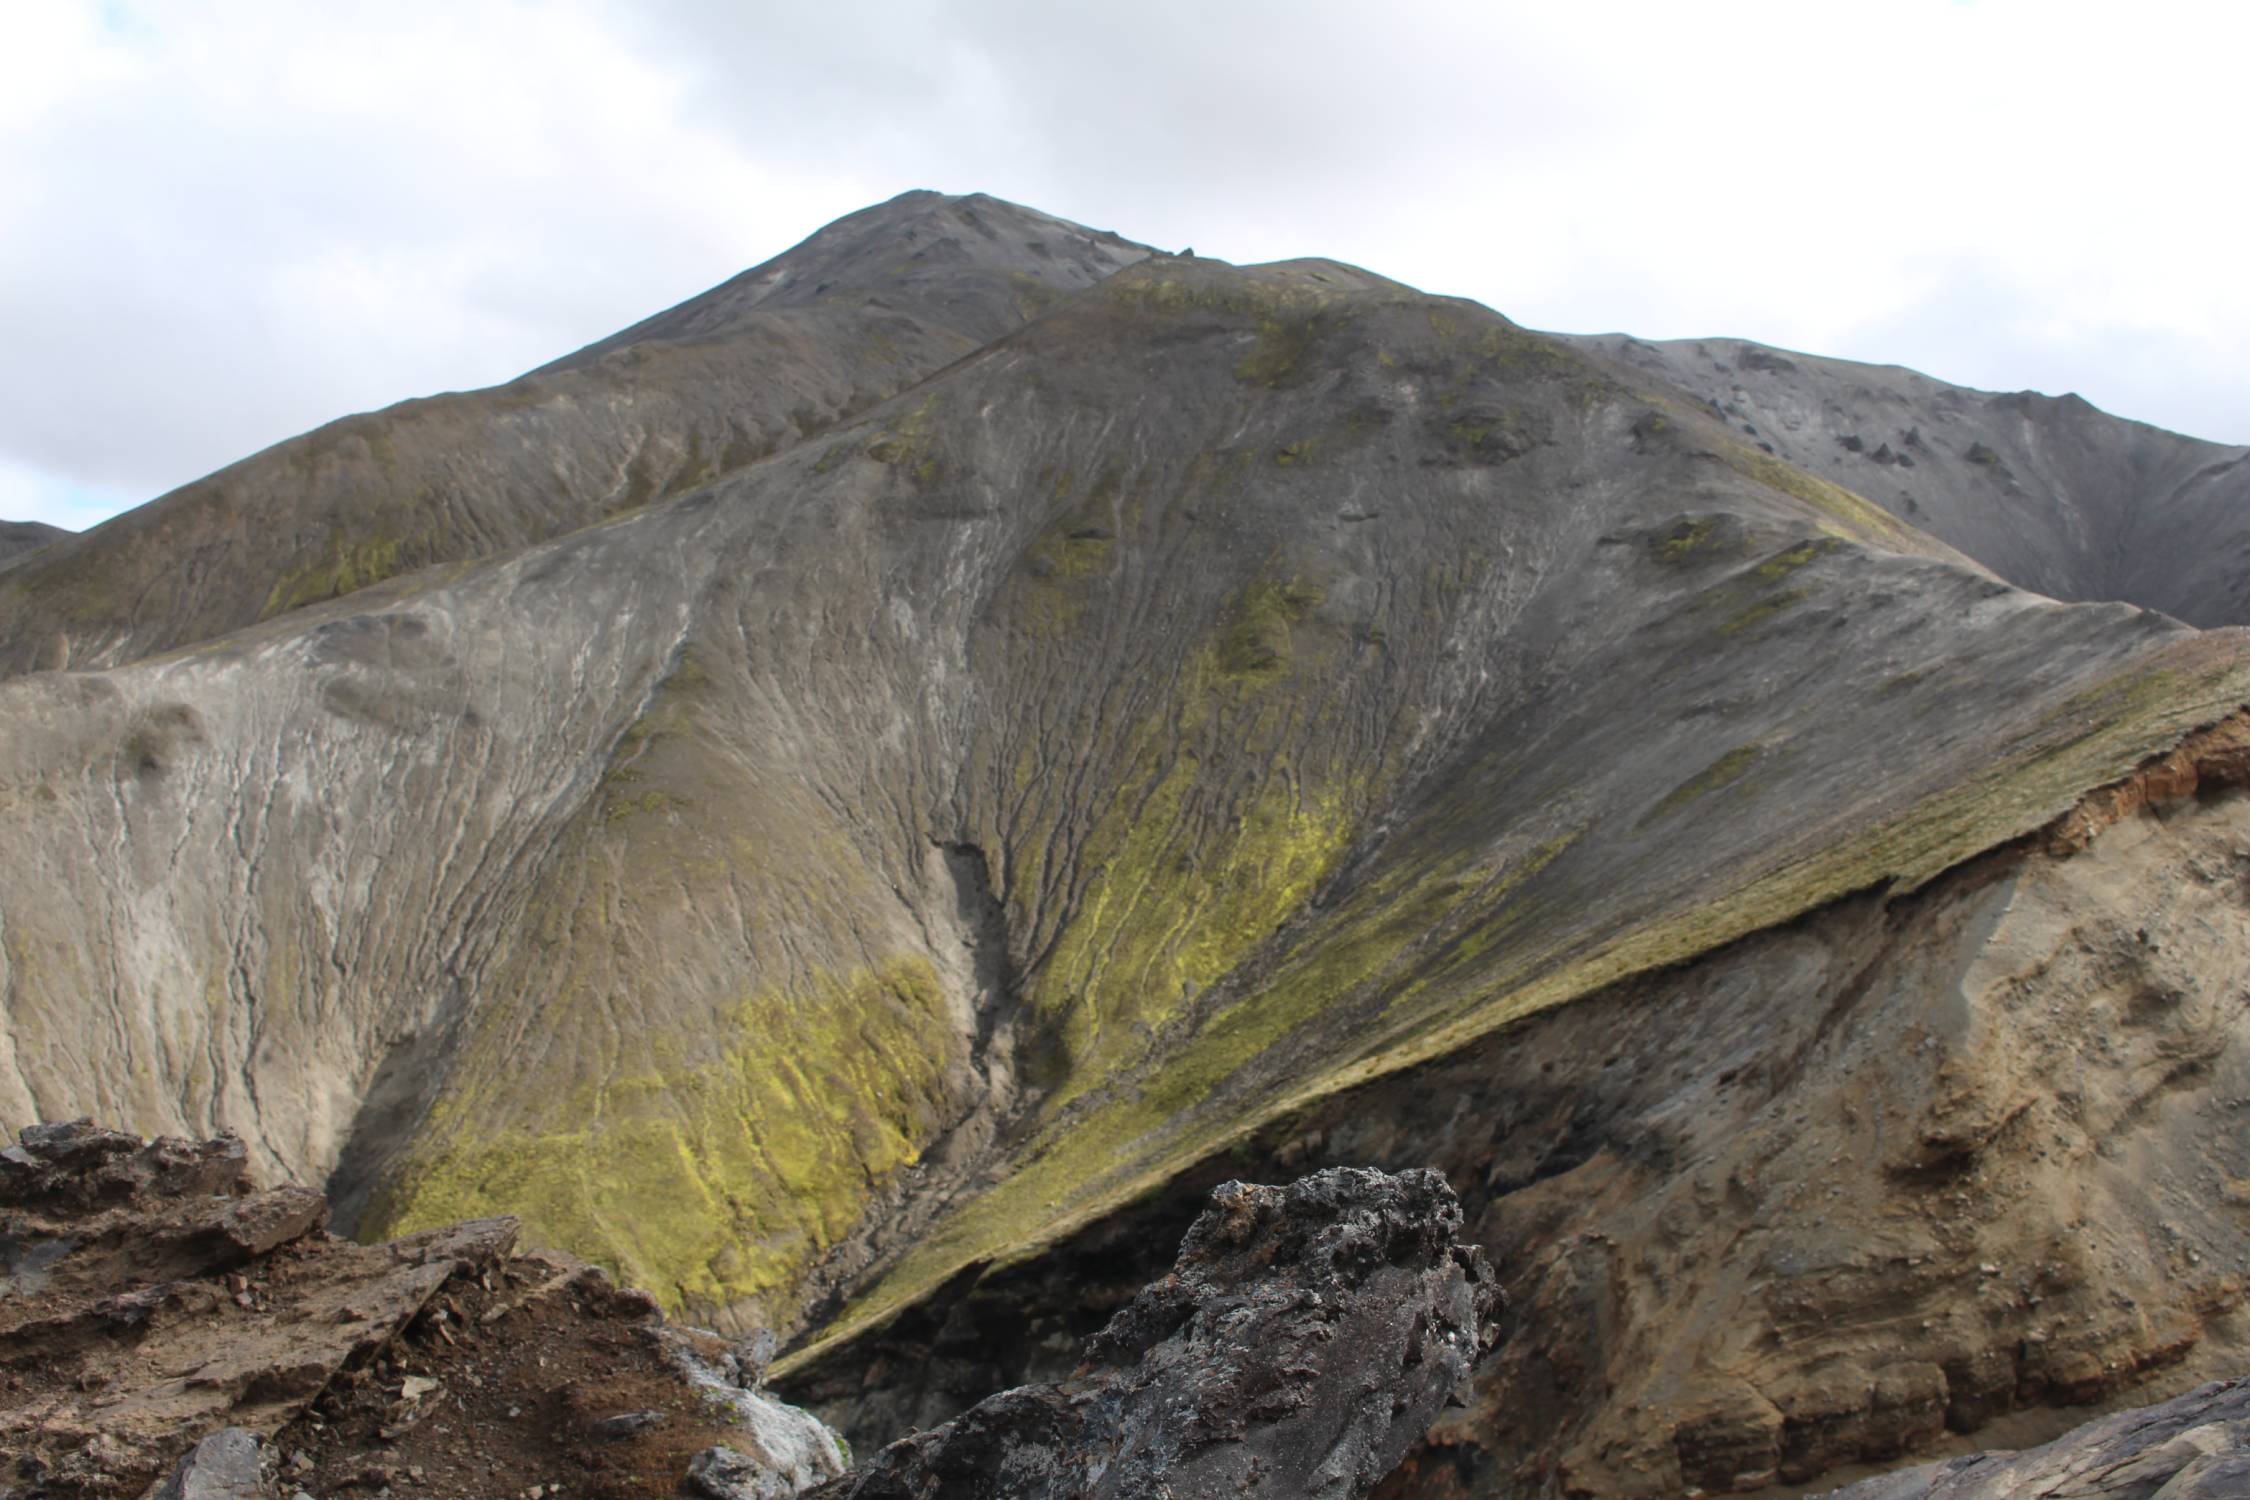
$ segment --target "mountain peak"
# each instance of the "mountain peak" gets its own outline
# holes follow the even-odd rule
[[[919,188],[837,219],[789,249],[712,289],[534,371],[539,374],[580,367],[634,344],[725,336],[753,314],[846,303],[894,307],[918,300],[944,306],[979,342],[998,337],[1021,321],[1023,291],[1046,298],[1084,288],[1154,253],[1149,247],[985,194],[951,196]]]

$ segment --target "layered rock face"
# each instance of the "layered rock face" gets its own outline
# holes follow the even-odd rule
[[[1434,1162],[1463,1192],[1469,1235],[1501,1265],[1511,1338],[1383,1492],[1388,1496],[1790,1494],[1835,1468],[1883,1463],[1991,1426],[2043,1437],[2072,1421],[2056,1407],[2144,1399],[2250,1365],[2240,1318],[2250,1251],[2239,1202],[2250,1163],[2237,1117],[2250,1075],[2241,1040],[2250,938],[2250,735],[2237,722],[2074,811],[2034,842],[1980,858],[1905,898],[1873,893],[1508,1028],[1452,1056],[1336,1096],[1277,1122],[1206,1170],[1278,1175],[1326,1162]],[[938,1420],[987,1389],[1054,1372],[1071,1337],[1134,1287],[1187,1202],[1175,1195],[1090,1227],[1034,1263],[990,1268],[864,1341],[795,1366],[784,1385],[850,1433],[888,1432]]]
[[[0,654],[20,672],[0,696],[0,1115],[97,1115],[152,1133],[236,1129],[255,1165],[329,1185],[344,1225],[377,1236],[503,1213],[704,1321],[800,1339],[788,1376],[878,1442],[989,1392],[876,1368],[997,1275],[1032,1278],[1146,1208],[1208,1189],[1229,1153],[1447,1170],[1542,1342],[1587,1329],[1532,1429],[1482,1396],[1419,1485],[1739,1486],[1927,1437],[1932,1403],[1964,1424],[2087,1382],[1988,1354],[2047,1326],[2051,1288],[1866,1349],[1830,1341],[1921,1283],[1855,1280],[1899,1213],[1953,1247],[1906,1269],[2013,1263],[2082,1221],[2117,1239],[2121,1276],[2158,1264],[2129,1198],[2224,1151],[2169,1123],[2227,1096],[2226,947],[2180,969],[2122,1028],[2047,1029],[2115,977],[1954,893],[1978,863],[2068,817],[2117,824],[2052,869],[2089,872],[2150,829],[2223,828],[2226,775],[2189,797],[2145,774],[2250,699],[2244,640],[2125,603],[2056,603],[2015,554],[1861,497],[1658,369],[1326,261],[1247,267],[1161,255],[1006,204],[915,195],[843,221],[766,268],[513,385],[346,420],[0,572]],[[2223,833],[2149,843],[2115,898],[2155,933],[2151,890],[2199,891]],[[2042,1175],[2108,1131],[2154,1133],[2107,1199]],[[1961,1153],[1796,1128],[1865,1094]],[[1855,1163],[1872,1175],[1828,1209],[1870,1216],[1803,1242],[1775,1216]],[[996,1345],[986,1363],[1063,1372],[1081,1334],[1038,1313],[1038,1348]],[[1656,1139],[1661,1153],[1543,1157],[1528,1144],[1582,1107],[1571,1140]],[[1975,1152],[2014,1150],[2049,1098],[2058,1136],[1983,1184]],[[1734,1306],[1767,1345],[1688,1337],[1702,1306]],[[2155,1326],[2088,1345],[2125,1368],[2170,1345]],[[1593,1235],[1650,1247],[1592,1292]],[[2181,1243],[2218,1264],[2220,1215],[2181,1211]],[[1480,1391],[1529,1389],[1535,1366],[1510,1354]],[[2203,1329],[2225,1302],[2149,1292]],[[1363,1129],[1327,1113],[1379,1099]]]

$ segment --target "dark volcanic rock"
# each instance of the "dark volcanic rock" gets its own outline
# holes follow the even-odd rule
[[[1338,1497],[1362,1495],[1391,1470],[1491,1344],[1498,1297],[1482,1252],[1455,1243],[1462,1221],[1453,1193],[1438,1173],[1331,1169],[1282,1188],[1225,1183],[1189,1232],[1174,1271],[1145,1290],[1087,1344],[1085,1364],[1067,1382],[1003,1391],[944,1427],[891,1444],[866,1469],[811,1493],[835,1500],[963,1500],[997,1494],[1028,1497],[1240,1496]]]
[[[155,1493],[154,1500],[261,1500],[275,1492],[265,1483],[257,1435],[238,1427],[226,1427],[203,1439],[183,1458],[163,1485]]]
[[[1950,1460],[1872,1479],[1832,1492],[1830,1500],[2005,1500],[2032,1495],[2045,1500],[2236,1500],[2250,1493],[2250,1379],[2208,1384],[2178,1399],[2092,1421],[2045,1445],[2022,1452],[1993,1452]]]

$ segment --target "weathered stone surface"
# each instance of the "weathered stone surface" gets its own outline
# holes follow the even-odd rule
[[[226,1427],[197,1442],[155,1493],[154,1500],[268,1500],[275,1492],[263,1474],[261,1448],[257,1435],[240,1427]]]
[[[1225,1183],[1189,1232],[1173,1271],[1146,1289],[1086,1345],[1084,1363],[1068,1381],[996,1394],[939,1429],[893,1443],[847,1478],[811,1493],[829,1500],[958,1500],[1004,1493],[1028,1500],[1087,1500],[1166,1495],[1188,1500],[1255,1495],[1327,1500],[1364,1495],[1389,1472],[1496,1337],[1497,1295],[1481,1253],[1457,1243],[1461,1217],[1451,1191],[1437,1173],[1333,1169],[1280,1188]]]
[[[2236,1500],[2250,1493],[2250,1380],[2210,1383],[2172,1401],[2099,1418],[2035,1449],[1968,1456],[1879,1477],[1830,1492],[1831,1500],[2010,1500],[2037,1495],[2042,1500]]]

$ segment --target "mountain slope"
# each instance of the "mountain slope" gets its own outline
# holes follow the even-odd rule
[[[3,567],[48,544],[71,535],[63,529],[36,522],[0,522],[0,567]]]
[[[1690,391],[1769,452],[1860,493],[1916,526],[1954,545],[2019,586],[2066,600],[2124,600],[2204,627],[2250,622],[2250,449],[2204,442],[2106,414],[2073,395],[1992,394],[1944,384],[1909,370],[1815,357],[1734,340],[1641,341],[1620,334],[1571,340]]]
[[[1021,323],[1027,314],[1147,253],[1141,247],[992,200],[914,192],[848,217],[773,260],[652,320],[503,386],[418,400],[344,419],[278,445],[48,550],[0,580],[0,673],[107,666],[165,652],[416,569],[495,555],[695,487],[864,410]]]
[[[1859,893],[1901,899],[2039,828],[2250,698],[2245,641],[2122,604],[2063,604],[2011,587],[1949,544],[1771,453],[1687,392],[1477,308],[1322,260],[1254,267],[1154,256],[1067,295],[884,403],[675,496],[483,561],[385,579],[150,660],[0,683],[0,1115],[101,1115],[147,1131],[239,1130],[261,1165],[328,1182],[364,1233],[393,1233],[501,1209],[702,1319],[776,1325],[816,1339],[799,1364],[834,1371],[990,1266],[1022,1262],[1298,1118],[1541,1026]],[[533,380],[613,377],[639,401],[695,400],[704,383],[631,342]],[[767,328],[796,282],[752,278],[657,329]],[[1681,1057],[1704,1057],[1723,1007],[1692,988],[1677,999]],[[1851,984],[1781,975],[1773,996],[1826,1014]],[[1457,1126],[1431,1125],[1382,1148],[1448,1159]]]

